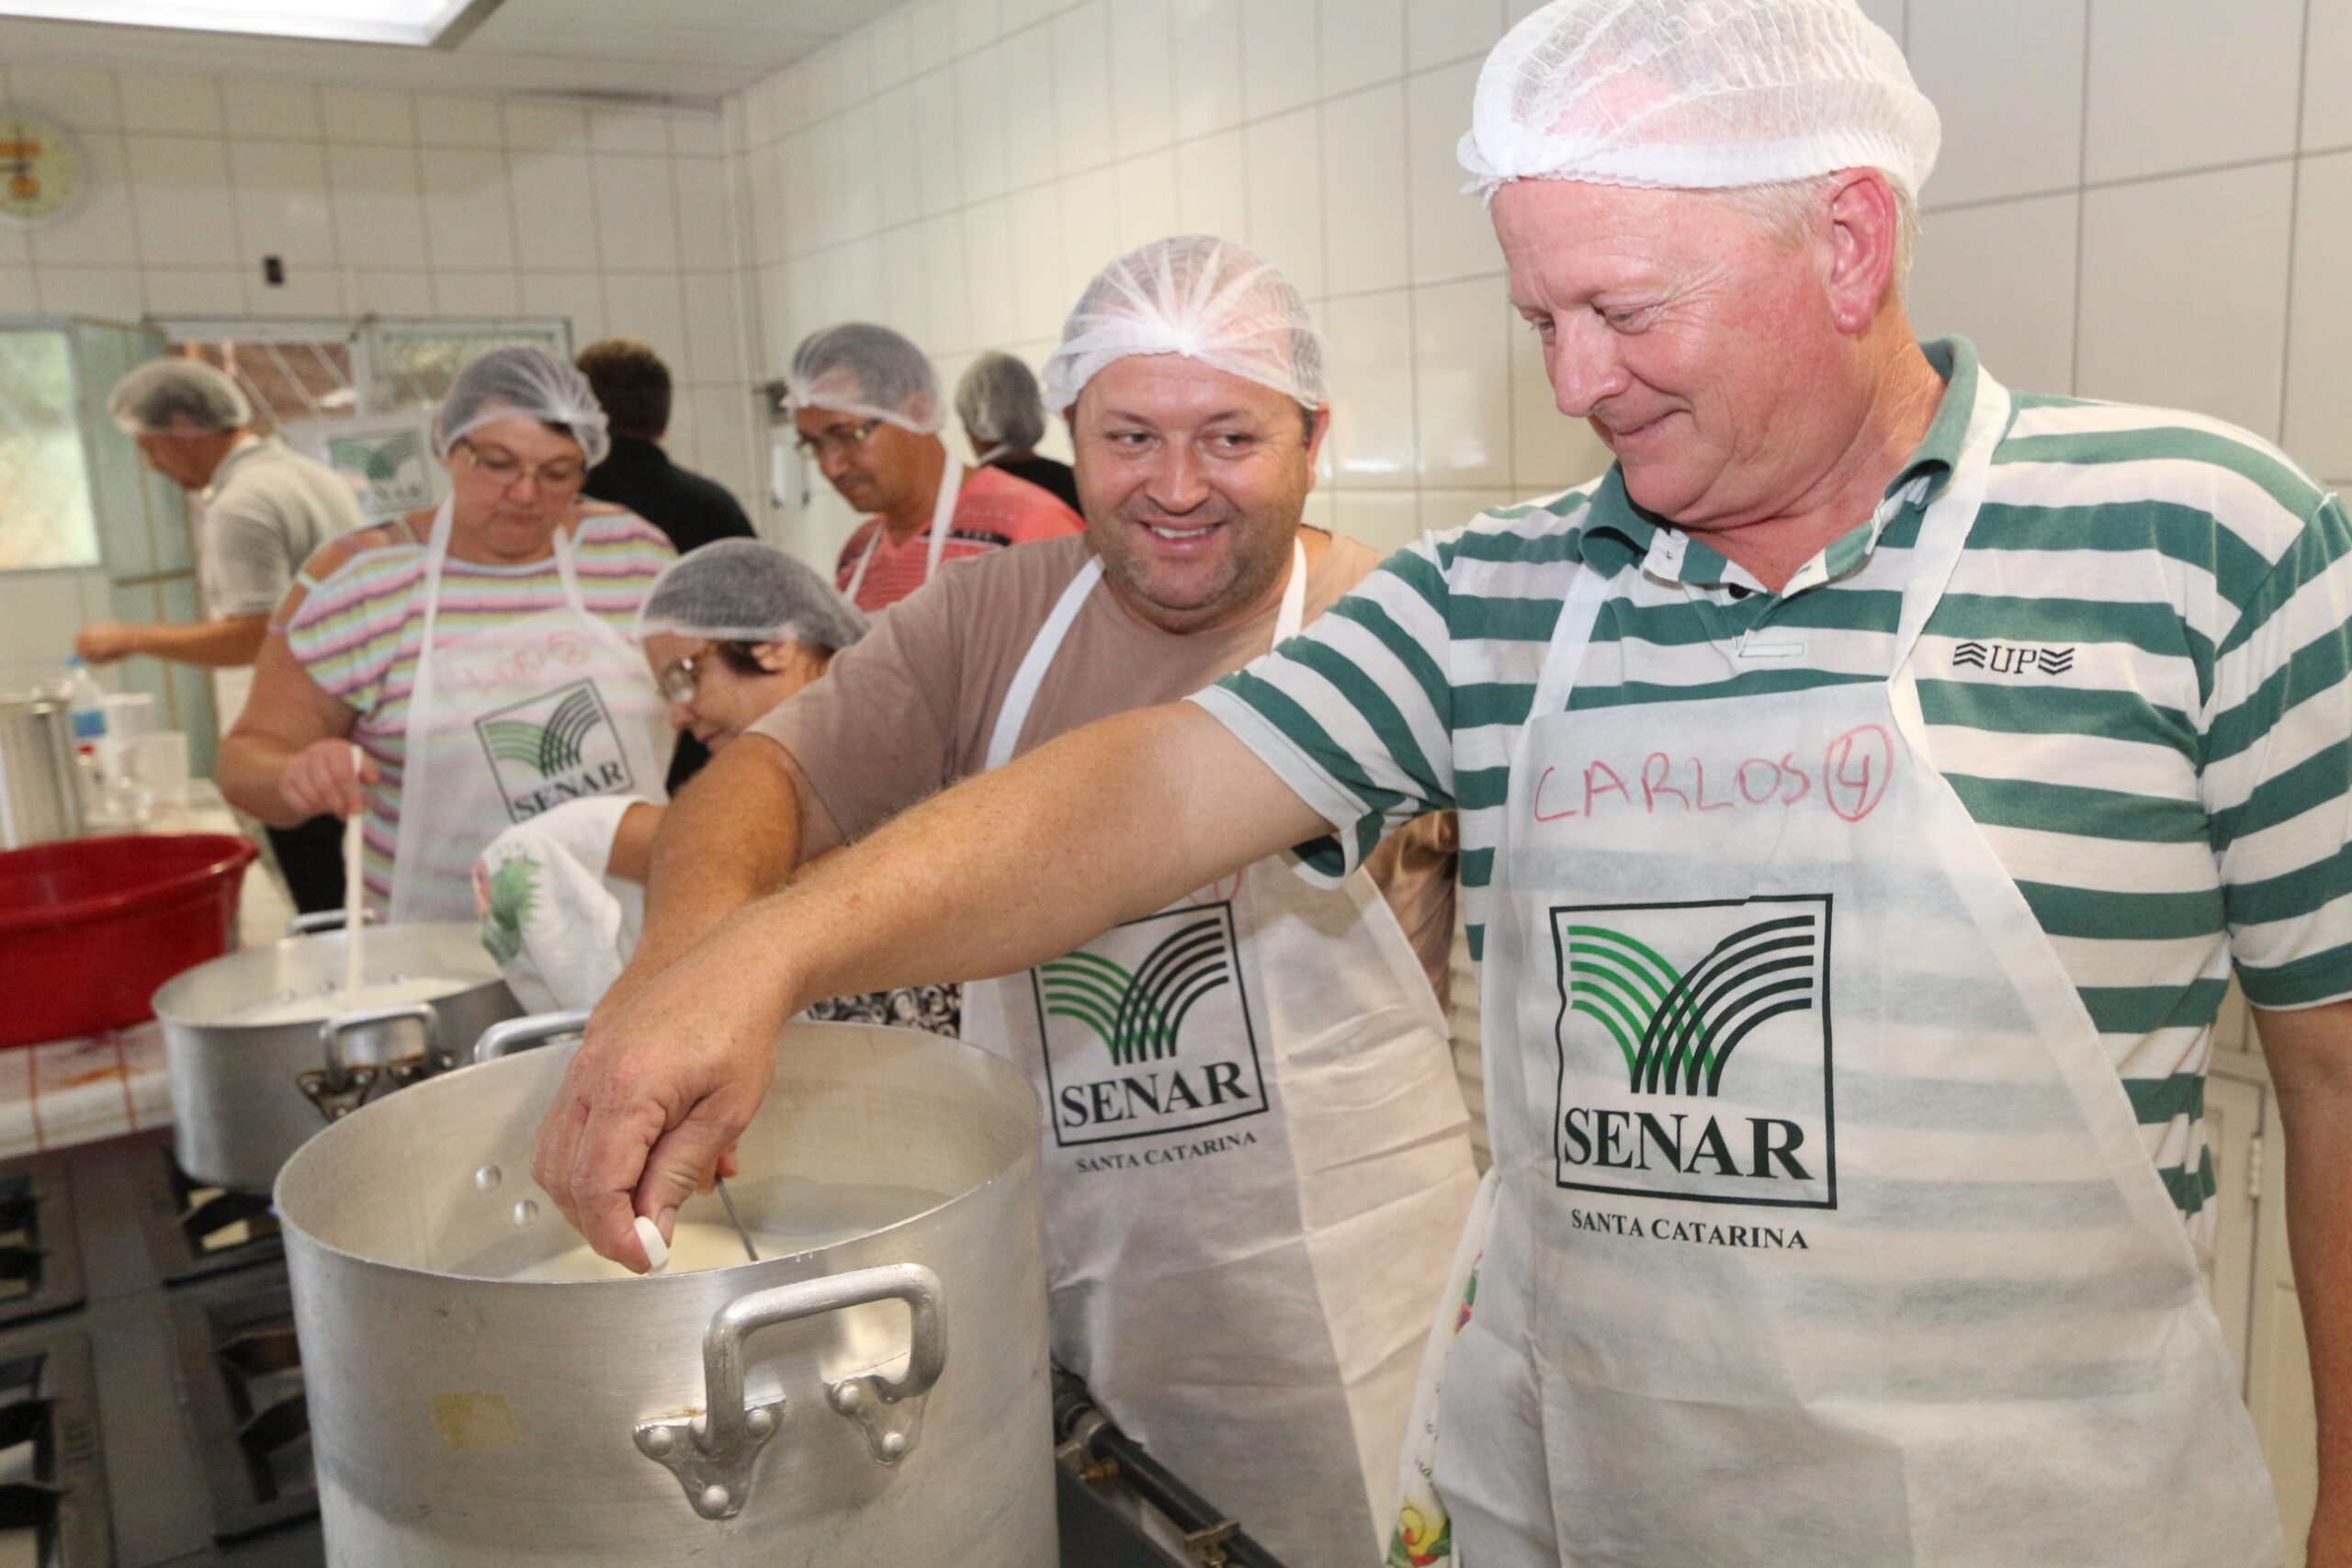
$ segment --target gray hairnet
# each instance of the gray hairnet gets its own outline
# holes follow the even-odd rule
[[[765,542],[732,537],[700,547],[677,558],[659,575],[639,612],[634,636],[639,639],[660,634],[752,644],[792,642],[836,651],[855,642],[868,630],[868,620],[807,564]]]
[[[115,386],[109,399],[110,413],[119,428],[129,434],[169,433],[176,428],[184,432],[190,426],[204,433],[224,433],[240,430],[252,421],[252,405],[232,378],[198,360],[172,355],[145,363],[128,372]]]
[[[1193,234],[1158,240],[1113,261],[1091,281],[1066,322],[1062,342],[1046,362],[1043,381],[1046,406],[1058,414],[1073,407],[1085,385],[1110,364],[1127,356],[1177,355],[1278,390],[1313,410],[1325,402],[1325,348],[1301,294],[1279,269],[1244,246],[1212,236]]]
[[[602,462],[610,450],[606,417],[586,378],[573,365],[533,345],[509,345],[487,352],[461,369],[440,405],[434,425],[435,451],[444,458],[458,441],[481,425],[504,418],[524,417],[565,429],[579,445],[590,467]]]
[[[933,367],[920,347],[888,327],[853,321],[815,332],[799,344],[786,377],[786,401],[789,410],[820,409],[884,421],[920,434],[935,434],[944,426],[945,413]]]
[[[956,395],[956,413],[977,444],[1016,453],[1034,451],[1046,433],[1046,415],[1037,379],[1020,358],[993,350],[978,357],[961,378]]]

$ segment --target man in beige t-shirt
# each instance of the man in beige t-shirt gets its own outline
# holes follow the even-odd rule
[[[1443,1012],[1433,990],[1450,938],[1451,842],[1425,836],[1411,853],[1385,856],[1386,895],[1367,876],[1315,888],[1279,857],[1247,865],[1031,969],[1001,977],[909,972],[906,981],[965,980],[964,1039],[1001,1052],[1028,1075],[1046,1110],[1043,1178],[1051,1348],[1117,1424],[1293,1568],[1361,1568],[1385,1547],[1419,1348],[1476,1182]],[[1095,719],[1182,697],[1250,660],[1342,596],[1378,563],[1364,545],[1301,525],[1329,416],[1321,390],[1321,344],[1288,281],[1238,247],[1190,236],[1115,261],[1083,298],[1046,375],[1048,404],[1070,418],[1089,531],[952,565],[836,658],[826,677],[767,715],[680,795],[656,840],[644,939],[599,1012],[540,1137],[537,1179],[599,1247],[636,1268],[634,1214],[669,1221],[741,1127],[664,1112],[632,1165],[607,1164],[586,1106],[646,1078],[635,1055],[695,1055],[707,1034],[695,1012],[716,987],[741,999],[784,989],[761,965],[694,980],[701,938],[813,856],[866,834],[933,794]],[[746,1122],[764,1090],[773,1043],[721,1095]],[[1045,910],[991,910],[1008,931],[1041,921]],[[792,994],[775,1021],[815,998]]]
[[[747,732],[776,742],[796,791],[802,861],[860,838],[933,793],[983,770],[986,751],[1017,670],[1063,592],[1098,551],[1091,535],[1030,544],[945,570],[934,589],[918,593],[876,620],[868,637],[836,659],[825,678],[768,714]],[[1017,739],[1017,754],[1100,717],[1182,698],[1249,662],[1271,647],[1278,608],[1271,602],[1248,618],[1193,632],[1171,632],[1137,616],[1109,592],[1089,596],[1041,683]],[[1451,952],[1454,871],[1451,816],[1431,816],[1385,843],[1367,866],[1420,957],[1436,994],[1443,999]],[[1357,540],[1295,524],[1309,561],[1304,608],[1310,620],[1351,590],[1383,558]]]

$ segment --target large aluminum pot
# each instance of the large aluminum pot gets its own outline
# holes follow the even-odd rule
[[[1057,1557],[1039,1190],[1041,1113],[1029,1086],[999,1057],[931,1034],[870,1025],[795,1024],[780,1040],[774,1089],[741,1142],[733,1203],[754,1237],[797,1234],[797,1250],[696,1272],[560,1283],[509,1278],[581,1245],[528,1174],[536,1130],[572,1053],[553,1048],[507,1056],[416,1086],[328,1128],[288,1160],[277,1183],[330,1562],[350,1567],[487,1568],[669,1563],[1040,1568]],[[682,1209],[680,1227],[728,1223],[708,1195]]]
[[[177,1161],[189,1177],[240,1191],[266,1194],[285,1159],[308,1138],[371,1098],[458,1065],[484,1029],[522,1011],[471,924],[370,925],[362,942],[363,982],[372,987],[424,978],[446,978],[460,987],[432,1001],[339,1012],[299,1022],[258,1023],[237,1021],[256,1005],[309,997],[331,998],[344,984],[346,942],[340,930],[291,935],[269,945],[227,954],[180,974],[156,991],[153,1004],[165,1036]],[[300,919],[297,932],[309,926],[330,916]]]
[[[14,849],[80,836],[85,827],[69,705],[62,696],[42,695],[0,695],[0,849]]]

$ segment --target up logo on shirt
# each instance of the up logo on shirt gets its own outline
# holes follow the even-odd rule
[[[1696,902],[1555,908],[1552,914],[1559,988],[1557,1100],[1553,1129],[1556,1184],[1561,1188],[1709,1202],[1826,1208],[1837,1207],[1828,976],[1831,898],[1825,895]]]
[[[474,725],[514,822],[522,822],[568,800],[630,791],[634,783],[620,739],[599,691],[592,680],[582,680],[483,716]]]
[[[1120,926],[1079,951],[1039,966],[1031,976],[1048,1086],[1048,1111],[1062,1147],[1129,1139],[1212,1125],[1263,1113],[1268,1108],[1259,1052],[1243,992],[1231,903],[1220,902],[1170,910]]]

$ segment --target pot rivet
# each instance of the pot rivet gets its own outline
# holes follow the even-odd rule
[[[675,1434],[669,1428],[656,1427],[645,1433],[644,1441],[646,1449],[655,1456],[666,1455],[673,1450],[675,1445]]]
[[[855,1382],[845,1382],[836,1386],[832,1393],[832,1402],[838,1411],[845,1415],[855,1413],[863,1404],[863,1388]]]
[[[905,1436],[899,1432],[890,1432],[884,1435],[881,1441],[881,1447],[886,1459],[894,1460],[902,1456],[907,1447]]]
[[[711,1517],[718,1517],[725,1513],[731,1500],[730,1493],[727,1487],[718,1484],[712,1484],[705,1489],[701,1495],[701,1511]]]
[[[746,1424],[752,1437],[765,1438],[773,1430],[775,1420],[774,1412],[762,1408],[747,1412]]]
[[[534,1200],[525,1199],[515,1204],[513,1211],[513,1223],[517,1228],[526,1227],[535,1223],[539,1213],[539,1206]]]
[[[480,1191],[488,1193],[496,1190],[503,1180],[503,1173],[499,1167],[493,1164],[486,1164],[474,1174],[474,1182]]]

